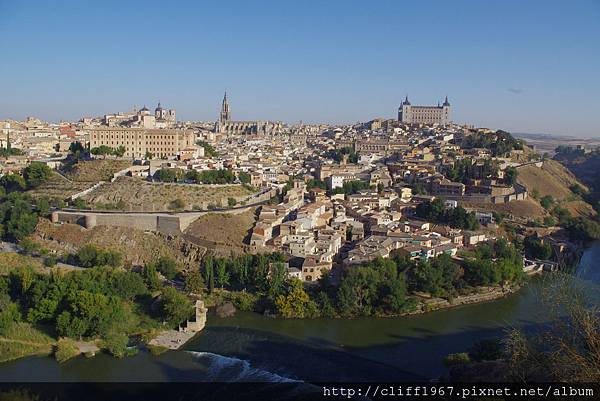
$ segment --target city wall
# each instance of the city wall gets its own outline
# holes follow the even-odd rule
[[[277,193],[274,189],[254,196],[250,198],[251,203],[247,205],[228,209],[221,209],[192,212],[166,213],[168,212],[129,212],[107,211],[69,210],[65,209],[53,211],[51,218],[53,223],[68,223],[80,225],[89,229],[98,226],[116,226],[129,227],[146,231],[155,231],[167,234],[180,234],[187,229],[190,224],[198,218],[209,213],[239,214],[251,209],[267,201]]]

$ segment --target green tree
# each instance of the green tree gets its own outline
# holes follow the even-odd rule
[[[217,285],[222,288],[229,284],[230,277],[229,273],[227,269],[227,265],[225,260],[221,258],[216,260],[215,277]]]
[[[46,164],[39,162],[31,162],[23,171],[23,177],[28,188],[37,188],[42,184],[48,181],[52,173],[50,168]]]
[[[119,146],[113,150],[113,154],[118,157],[123,157],[127,150],[124,146],[121,145]]]
[[[251,181],[251,175],[245,172],[239,172],[238,174],[238,178],[242,184],[249,184]]]
[[[185,278],[185,290],[189,293],[197,294],[201,294],[202,290],[206,287],[202,276],[198,268],[193,270],[189,271]]]
[[[524,240],[524,245],[526,254],[530,257],[543,260],[549,260],[552,256],[552,248],[549,243],[533,236],[527,236]]]
[[[169,257],[165,256],[161,256],[156,262],[156,270],[162,274],[166,279],[173,280],[176,276],[179,270],[177,264],[175,260]]]
[[[287,283],[287,270],[282,262],[271,263],[270,271],[268,279],[268,295],[270,299],[274,300],[285,291],[285,287]]]
[[[288,289],[285,294],[277,296],[275,303],[278,313],[282,316],[288,318],[304,318],[316,313],[316,306],[304,289],[301,281],[297,279],[292,279],[289,283]]]
[[[168,322],[172,326],[177,326],[193,315],[193,307],[191,301],[184,295],[172,287],[165,287],[161,295],[161,310],[163,319]]]
[[[546,195],[540,199],[540,204],[543,208],[548,209],[554,204],[554,198],[550,195]]]
[[[11,241],[20,241],[32,234],[34,231],[38,221],[38,215],[32,210],[32,200],[28,195],[17,192],[13,192],[6,196],[0,204],[0,224],[3,228],[3,234],[5,238]]]
[[[213,146],[204,141],[197,141],[196,144],[204,148],[204,156],[207,157],[217,157],[218,153],[216,151]]]
[[[101,145],[101,146],[93,148],[90,150],[90,154],[103,156],[104,159],[107,155],[112,155],[114,151],[111,147],[105,145]]]
[[[517,183],[518,171],[515,167],[509,167],[505,169],[504,174],[504,179],[507,184],[512,186],[516,184]]]
[[[10,173],[5,175],[0,178],[0,184],[4,189],[6,193],[16,192],[20,192],[26,190],[26,183],[24,179],[19,175],[12,173]]]
[[[207,284],[209,292],[212,292],[214,288],[215,284],[215,275],[213,263],[213,258],[209,256],[207,256],[204,261],[203,271],[204,275],[204,280]]]
[[[161,283],[160,278],[158,272],[154,263],[148,263],[142,270],[142,277],[146,285],[150,290],[155,291],[161,287]]]
[[[156,171],[155,175],[154,173],[154,178],[162,182],[175,182],[177,181],[180,174],[180,173],[181,172],[176,169],[167,168],[163,168]]]
[[[104,342],[104,346],[110,354],[118,358],[122,358],[128,354],[128,349],[127,347],[129,340],[128,336],[122,333],[110,333],[107,337]]]

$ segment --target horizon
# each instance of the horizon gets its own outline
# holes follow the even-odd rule
[[[450,4],[431,2],[411,4],[382,1],[371,3],[333,1],[328,3],[282,4],[277,2],[212,4],[146,2],[143,7],[111,1],[95,4],[73,2],[16,4],[0,0],[0,31],[5,39],[0,44],[0,53],[11,55],[10,62],[0,64],[0,87],[12,95],[0,98],[0,119],[24,120],[28,115],[47,121],[72,121],[146,106],[154,108],[157,102],[177,110],[179,120],[216,121],[223,93],[227,91],[234,120],[271,120],[295,123],[349,124],[380,118],[395,118],[400,102],[406,94],[414,105],[434,105],[448,95],[452,108],[452,122],[514,132],[590,138],[600,137],[594,121],[596,97],[600,90],[600,56],[596,51],[600,34],[600,4],[590,0],[567,5],[559,1],[522,3],[511,1],[486,6],[470,0]]]

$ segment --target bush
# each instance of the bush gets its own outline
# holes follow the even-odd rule
[[[181,179],[182,173],[182,171],[178,169],[170,169],[168,168],[164,169],[158,169],[154,175],[154,178],[162,182],[177,182],[180,177]]]
[[[161,310],[163,319],[172,326],[176,326],[188,319],[193,315],[193,307],[191,301],[184,295],[172,287],[165,287],[161,296]]]
[[[155,263],[156,270],[162,274],[166,279],[173,280],[176,276],[178,272],[178,266],[175,260],[169,257],[161,256]]]
[[[132,353],[127,347],[129,340],[126,334],[120,334],[112,333],[107,336],[104,342],[104,346],[109,353],[115,357],[120,358],[131,355]]]
[[[157,356],[162,354],[168,351],[169,349],[165,347],[161,346],[148,344],[150,345],[147,346],[150,352],[153,356]]]
[[[546,195],[540,199],[540,203],[543,208],[548,209],[554,204],[554,198],[550,195]]]
[[[238,310],[245,311],[253,311],[258,300],[256,295],[249,293],[245,291],[239,291],[235,292],[231,292],[228,298]]]
[[[169,209],[174,210],[178,210],[183,209],[186,205],[184,201],[180,198],[178,198],[170,202],[169,207]]]
[[[57,259],[55,256],[51,255],[47,257],[46,257],[44,261],[44,265],[48,267],[54,267],[57,263]]]
[[[25,181],[28,188],[36,188],[47,181],[52,173],[51,170],[47,165],[40,162],[33,162],[23,170],[23,177]]]
[[[470,358],[476,361],[489,361],[501,359],[505,356],[504,349],[502,342],[498,339],[486,339],[478,341],[470,348],[468,353]]]
[[[69,339],[60,339],[57,344],[54,352],[54,356],[57,362],[61,363],[79,355],[80,352],[74,341]]]
[[[470,363],[471,361],[468,353],[464,352],[462,353],[455,353],[447,355],[444,359],[444,364],[447,366],[462,365]]]

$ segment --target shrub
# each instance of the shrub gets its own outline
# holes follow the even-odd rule
[[[470,358],[476,361],[488,361],[501,359],[505,356],[504,349],[502,342],[498,339],[485,339],[476,342],[469,350],[468,354]]]
[[[107,336],[104,342],[104,346],[109,353],[115,357],[120,358],[131,355],[131,351],[127,347],[129,340],[126,334],[120,334],[112,333]]]
[[[170,202],[169,207],[169,209],[173,210],[177,210],[182,209],[186,206],[185,202],[180,198],[178,198]]]
[[[79,355],[80,352],[74,341],[69,339],[60,339],[57,344],[54,352],[54,356],[57,362],[61,363]]]
[[[468,353],[464,352],[462,353],[454,353],[447,355],[444,359],[444,364],[447,366],[462,365],[470,363],[471,361]]]

